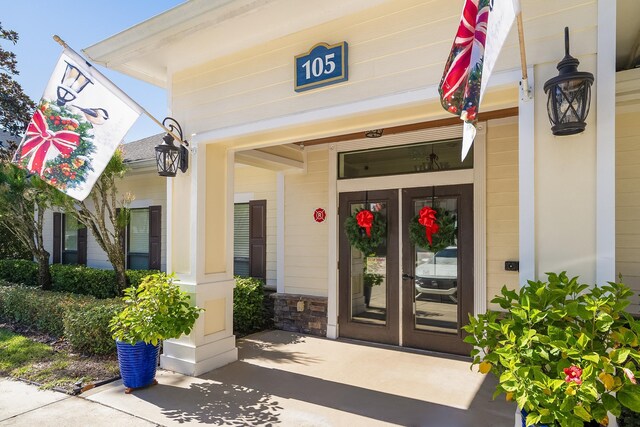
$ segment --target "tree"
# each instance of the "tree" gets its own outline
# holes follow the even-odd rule
[[[0,88],[2,88],[0,92],[0,128],[14,136],[20,135],[28,125],[35,106],[34,102],[24,93],[22,87],[15,81],[13,77],[19,74],[16,57],[14,53],[6,50],[0,45]],[[18,40],[18,35],[15,31],[5,30],[0,22],[0,40],[7,40],[15,45]]]
[[[125,272],[124,235],[123,231],[128,221],[129,215],[128,207],[133,198],[129,193],[118,200],[116,180],[121,179],[127,170],[124,164],[122,151],[118,149],[99,178],[85,201],[78,201],[56,190],[54,194],[53,204],[60,207],[68,214],[75,215],[78,221],[89,228],[98,244],[106,254],[114,269],[120,294],[129,285]]]
[[[23,245],[27,247],[38,264],[39,278],[39,285],[46,290],[51,288],[51,279],[49,267],[49,252],[44,249],[43,230],[44,213],[51,205],[51,187],[43,181],[35,177],[29,177],[27,172],[5,161],[0,163],[0,226],[10,233]]]

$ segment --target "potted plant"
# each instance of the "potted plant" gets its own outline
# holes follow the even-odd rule
[[[366,307],[369,307],[372,291],[372,287],[380,285],[384,279],[384,275],[372,273],[366,273],[366,269],[363,275],[364,289],[364,293],[365,303]]]
[[[481,373],[493,372],[499,380],[494,397],[504,393],[507,400],[514,400],[523,413],[523,426],[576,427],[606,424],[607,412],[619,417],[622,406],[640,412],[640,386],[636,384],[640,354],[638,350],[640,325],[631,315],[624,311],[632,294],[628,287],[620,283],[612,283],[599,287],[579,283],[577,278],[568,278],[564,272],[558,275],[549,272],[547,282],[531,281],[518,291],[502,288],[501,295],[491,301],[505,311],[492,311],[470,318],[470,323],[463,328],[470,334],[464,338],[466,342],[474,345],[472,365],[478,365]]]
[[[173,283],[173,277],[163,273],[148,275],[137,287],[126,288],[123,298],[125,305],[122,311],[111,319],[109,326],[116,343],[121,375],[127,393],[134,389],[148,386],[155,383],[155,377],[159,344],[162,340],[179,338],[183,334],[189,334],[202,309],[191,305],[190,296]]]

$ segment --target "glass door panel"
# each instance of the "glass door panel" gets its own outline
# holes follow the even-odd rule
[[[458,330],[458,300],[457,296],[458,272],[457,237],[450,245],[433,252],[428,249],[420,247],[414,245],[413,251],[414,269],[412,276],[414,276],[414,327],[419,330],[428,330],[455,334]],[[413,200],[413,211],[416,216],[424,206],[436,207],[441,212],[447,211],[450,216],[457,219],[457,197],[440,197],[438,198],[419,198]]]
[[[350,267],[351,298],[351,319],[354,321],[385,325],[387,321],[387,261],[387,235],[382,243],[374,252],[366,254],[351,246]],[[351,215],[362,209],[369,209],[372,213],[381,215],[386,224],[387,221],[387,202],[378,202],[376,203],[357,203],[351,204]],[[389,228],[387,223],[387,232]]]

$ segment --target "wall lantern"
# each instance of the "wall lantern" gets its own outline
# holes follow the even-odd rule
[[[585,120],[589,112],[591,93],[591,86],[595,80],[592,73],[576,71],[580,62],[569,54],[569,29],[565,26],[565,56],[557,65],[559,75],[547,81],[544,86],[544,90],[548,95],[547,108],[553,134],[559,136],[571,135],[583,132],[586,126]]]
[[[183,133],[181,127],[177,121],[170,117],[166,117],[162,123],[165,127],[169,121],[168,127],[171,132],[178,132],[180,139],[179,146],[174,146],[174,137],[171,133],[167,133],[163,138],[163,143],[155,147],[155,151],[158,175],[168,177],[175,177],[178,169],[185,173],[188,168],[188,142],[183,139]]]

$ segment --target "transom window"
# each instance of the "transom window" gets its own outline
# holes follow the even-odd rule
[[[473,146],[464,161],[459,160],[463,141],[459,138],[447,140],[417,143],[390,147],[386,147],[338,153],[338,179],[364,178],[380,176],[443,171],[452,170],[473,169]]]

